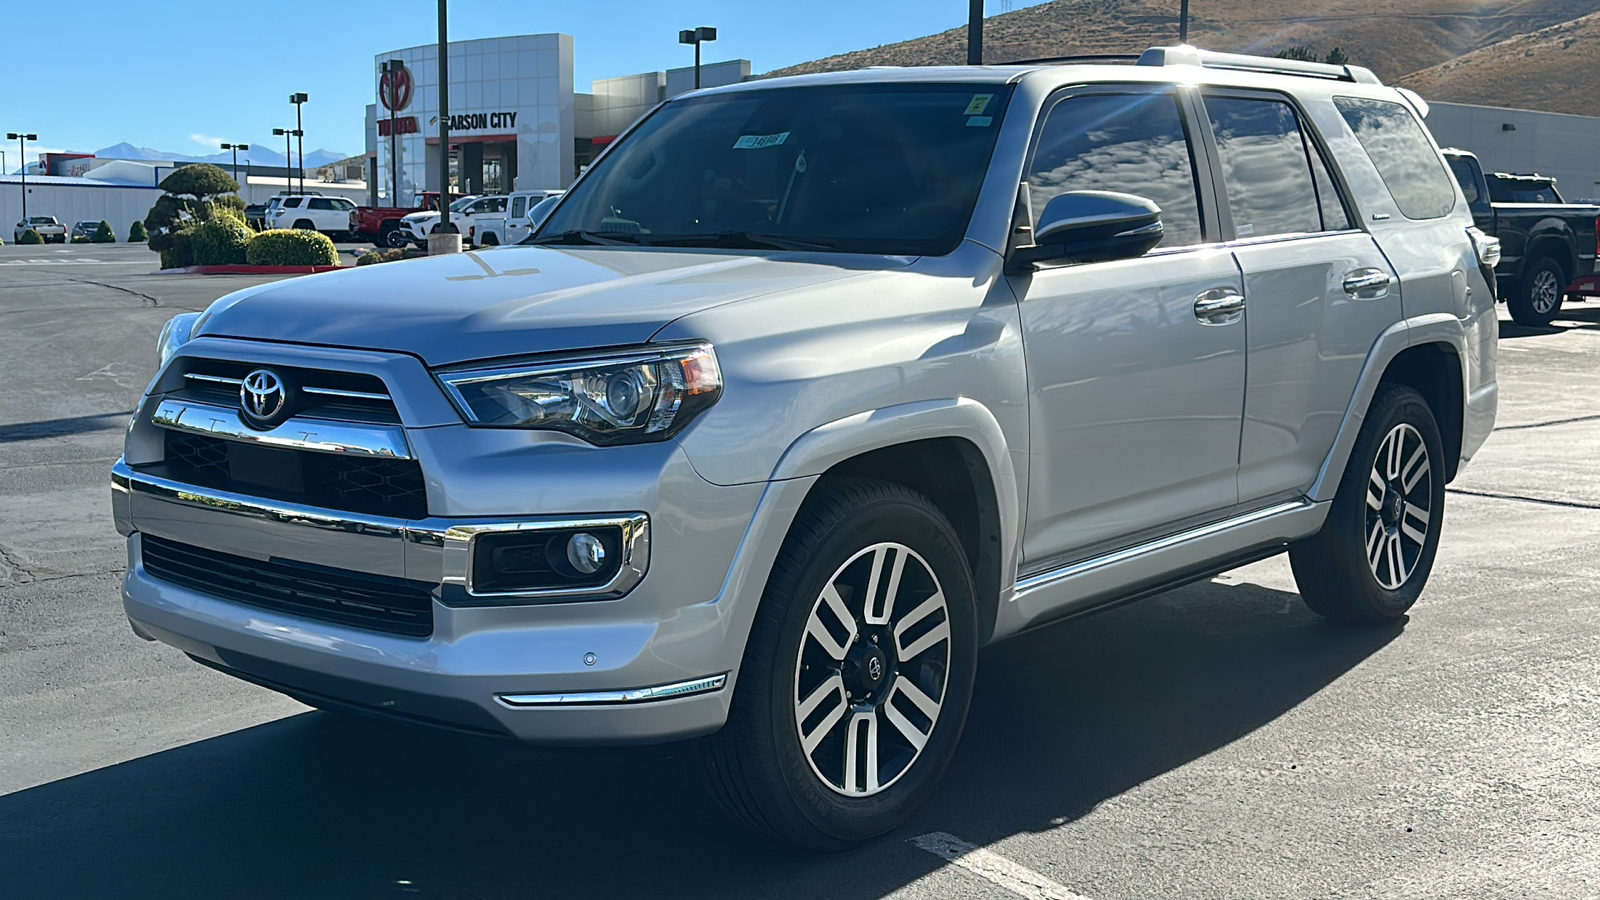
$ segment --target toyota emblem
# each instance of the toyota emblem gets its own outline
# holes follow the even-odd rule
[[[878,656],[873,656],[868,662],[868,675],[873,682],[880,680],[883,676],[883,662]]]
[[[288,405],[288,389],[283,379],[275,372],[265,369],[256,369],[245,376],[240,385],[241,412],[247,423],[257,427],[269,428],[277,424],[283,417]]]

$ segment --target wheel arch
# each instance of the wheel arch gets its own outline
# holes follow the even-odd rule
[[[1546,257],[1552,258],[1562,267],[1562,291],[1576,278],[1578,252],[1572,235],[1565,233],[1545,233],[1530,240],[1526,248],[1521,268],[1521,276],[1526,278],[1532,267],[1539,259]]]
[[[1459,469],[1463,438],[1465,391],[1460,357],[1455,348],[1447,342],[1435,341],[1410,346],[1390,360],[1380,379],[1380,384],[1401,384],[1417,390],[1424,398],[1433,412],[1439,429],[1445,457],[1446,484],[1454,479]]]

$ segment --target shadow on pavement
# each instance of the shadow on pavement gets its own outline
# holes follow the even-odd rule
[[[700,787],[694,746],[621,751],[538,750],[323,713],[299,715],[0,797],[0,869],[7,898],[66,897],[256,898],[773,896],[880,897],[936,869],[943,861],[903,843],[915,834],[944,829],[981,844],[1081,817],[1104,800],[1239,739],[1298,705],[1393,639],[1400,629],[1344,629],[1322,624],[1303,609],[1296,595],[1253,586],[1206,583],[1013,640],[985,652],[973,717],[943,793],[903,831],[853,853],[827,857],[789,853],[751,837],[720,816]]]
[[[126,426],[129,418],[133,415],[133,410],[118,412],[4,425],[0,425],[0,443],[4,443],[110,430],[120,430]]]
[[[1521,325],[1509,320],[1500,320],[1499,325],[1499,338],[1506,339],[1554,335],[1573,330],[1600,330],[1600,306],[1567,304],[1551,325],[1539,327]]]

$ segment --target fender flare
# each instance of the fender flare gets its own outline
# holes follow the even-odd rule
[[[1470,397],[1466,343],[1466,325],[1452,313],[1435,313],[1402,320],[1380,333],[1369,352],[1337,435],[1307,495],[1313,502],[1331,501],[1337,492],[1341,477],[1376,391],[1392,361],[1408,348],[1427,344],[1445,344],[1451,347],[1463,364],[1459,365],[1463,399]],[[1461,412],[1465,422],[1466,409]]]

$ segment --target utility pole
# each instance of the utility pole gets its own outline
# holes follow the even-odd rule
[[[439,169],[440,201],[440,233],[450,233],[456,231],[450,212],[449,165],[450,161],[448,83],[447,0],[438,0],[438,46],[437,50],[439,74],[439,136],[440,146]]]
[[[1188,36],[1189,0],[1181,0],[1180,23],[1180,29],[1179,40],[1180,44],[1188,44]]]
[[[967,65],[983,65],[983,50],[982,46],[983,32],[984,4],[983,0],[969,0],[969,19]]]
[[[304,183],[303,126],[301,112],[301,105],[308,101],[308,93],[295,93],[290,95],[289,101],[296,107],[296,128],[295,133],[299,147],[299,193],[304,194],[305,190]]]
[[[7,139],[14,139],[19,141],[19,153],[21,160],[20,172],[21,176],[22,202],[22,221],[25,226],[28,220],[26,207],[27,203],[26,172],[26,140],[38,141],[37,134],[12,132],[7,134]]]

